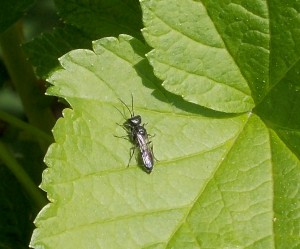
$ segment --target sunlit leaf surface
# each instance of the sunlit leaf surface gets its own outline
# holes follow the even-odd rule
[[[291,19],[298,20],[300,6],[295,3],[255,1],[240,2],[200,1],[143,0],[141,4],[143,10],[145,27],[143,33],[151,49],[130,36],[122,35],[118,38],[104,38],[93,43],[93,50],[74,50],[60,59],[61,68],[55,71],[48,80],[54,85],[47,90],[49,94],[65,98],[73,109],[64,109],[64,117],[59,120],[54,129],[55,142],[50,148],[45,159],[48,167],[43,176],[42,188],[47,192],[51,203],[42,210],[36,221],[36,228],[30,245],[35,248],[156,248],[269,248],[299,248],[300,171],[299,154],[299,71],[299,55],[292,43],[299,45],[296,24],[290,27]],[[128,140],[116,137],[127,135],[120,125],[125,121],[121,114],[130,115],[119,99],[131,106],[131,93],[134,99],[134,113],[140,114],[153,143],[154,154],[157,159],[152,174],[144,172],[137,153],[127,166],[132,145]],[[290,55],[290,60],[285,60],[285,53]],[[277,17],[284,21],[278,25]]]

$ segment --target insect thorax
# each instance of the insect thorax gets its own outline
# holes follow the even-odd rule
[[[139,126],[141,123],[141,116],[139,115],[135,115],[137,116],[134,116],[128,119],[127,122],[130,124],[128,125],[134,126],[132,127]]]

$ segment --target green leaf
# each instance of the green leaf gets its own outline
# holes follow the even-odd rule
[[[117,36],[120,34],[125,33],[136,37],[142,39],[142,36],[140,30],[142,27],[141,12],[138,0],[121,0],[99,1],[86,1],[82,0],[78,1],[70,0],[55,0],[55,3],[58,9],[60,16],[68,23],[83,31],[87,34],[95,38],[99,38],[107,36]]]
[[[235,4],[229,5],[228,10],[222,7],[222,3],[215,2],[207,7],[201,3],[190,1],[170,1],[142,1],[145,27],[143,33],[148,43],[155,48],[148,56],[157,76],[163,80],[165,89],[183,96],[187,100],[215,110],[227,112],[243,112],[251,110],[254,104],[252,96],[256,97],[256,91],[251,93],[250,88],[254,89],[256,85],[260,85],[258,91],[261,95],[262,82],[265,82],[264,77],[268,75],[267,71],[259,71],[260,75],[258,76],[253,68],[257,69],[257,60],[265,68],[267,61],[266,54],[268,48],[263,49],[259,46],[266,46],[264,37],[259,37],[263,43],[249,45],[258,41],[256,35],[251,32],[247,33],[242,20],[240,27],[235,16],[241,19],[245,18]],[[231,26],[226,22],[235,22],[237,27]],[[249,25],[257,21],[248,19]],[[213,15],[217,15],[218,20],[214,22]],[[248,57],[253,54],[258,58],[252,56],[251,61]],[[238,36],[244,34],[243,40]],[[265,25],[258,26],[263,30]],[[223,8],[217,11],[213,8]],[[258,77],[258,84],[254,81]],[[229,15],[231,20],[226,20]],[[263,51],[259,54],[256,50]],[[220,27],[216,27],[219,23]]]
[[[137,0],[133,0],[97,1],[94,3],[83,1],[62,1],[56,0],[56,5],[62,19],[70,25],[66,25],[62,28],[59,28],[52,31],[42,34],[32,41],[24,45],[25,51],[31,61],[36,68],[36,73],[41,77],[45,79],[58,65],[57,59],[73,49],[82,48],[91,48],[91,40],[98,39],[107,36],[118,36],[119,34],[126,33],[134,36],[143,39],[140,29],[142,28],[141,13],[140,7]]]
[[[19,19],[24,15],[25,11],[29,9],[35,2],[34,0],[1,0],[0,17],[0,33],[4,32],[4,31],[12,25]]]
[[[84,49],[71,51],[60,59],[61,67],[50,76],[48,94],[63,97],[70,103],[72,109],[65,109],[63,115],[54,128],[55,143],[51,145],[45,159],[48,168],[43,175],[42,187],[47,193],[51,203],[42,210],[36,220],[37,228],[32,236],[31,247],[38,248],[225,248],[295,248],[299,247],[300,165],[299,133],[300,119],[297,111],[299,56],[295,51],[292,64],[286,63],[283,70],[274,70],[287,46],[281,46],[280,41],[273,41],[271,35],[282,32],[273,26],[273,19],[280,11],[282,19],[290,7],[283,2],[271,3],[267,11],[263,1],[230,3],[198,2],[190,1],[144,0],[142,4],[145,24],[144,35],[152,49],[138,40],[126,35],[104,38],[93,43],[93,51]],[[131,93],[134,101],[134,113],[140,115],[149,134],[156,135],[151,138],[156,161],[152,174],[144,173],[138,154],[127,165],[130,155],[131,142],[116,136],[126,136],[126,132],[117,124],[122,124],[130,114],[119,99],[131,106]],[[258,16],[263,16],[270,25],[266,30],[271,41],[269,46],[264,39],[249,39],[250,30],[255,28],[259,31],[251,34],[257,38],[265,27],[265,21],[259,25],[255,22]],[[235,34],[226,29],[234,19],[241,29]],[[277,47],[282,53],[272,54]],[[295,3],[294,11],[300,12]],[[173,23],[180,25],[175,30]],[[201,91],[206,87],[212,91]]]
[[[84,36],[84,34],[78,30],[69,26],[64,27],[56,29],[51,32],[49,32],[42,34],[34,40],[23,45],[24,50],[33,64],[36,65],[36,72],[40,77],[45,78],[57,67],[59,67],[59,63],[57,59],[59,57],[73,49],[80,48],[91,48],[91,43],[89,38]]]

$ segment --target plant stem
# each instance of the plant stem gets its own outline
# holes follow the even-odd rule
[[[22,40],[22,36],[17,24],[1,34],[0,39],[0,45],[2,49],[4,62],[9,73],[15,88],[20,96],[26,114],[30,123],[34,126],[49,134],[54,124],[55,120],[51,111],[44,103],[45,97],[40,90],[32,67],[26,58],[20,45]],[[42,150],[45,151],[49,144],[49,142],[44,140],[39,140]]]
[[[14,126],[31,134],[37,138],[40,139],[42,139],[48,142],[48,143],[52,143],[53,141],[53,137],[43,131],[25,122],[15,117],[14,116],[0,110],[0,120],[2,120]]]
[[[21,184],[39,209],[40,209],[47,204],[47,200],[44,197],[41,192],[28,175],[25,171],[17,161],[10,151],[6,148],[4,144],[0,141],[0,158],[9,169],[14,175]]]

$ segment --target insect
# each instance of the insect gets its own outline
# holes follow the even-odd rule
[[[144,128],[145,127],[140,125],[135,127],[134,127],[132,132],[133,138],[133,140],[139,148],[145,171],[150,174],[153,168],[154,164],[154,162],[153,149],[151,143],[148,139],[148,135],[146,129]]]
[[[126,131],[129,135],[130,139],[134,146],[131,150],[132,151],[130,155],[129,164],[133,156],[136,149],[139,148],[140,155],[143,163],[144,169],[147,173],[151,173],[153,169],[154,163],[154,161],[153,148],[146,129],[142,123],[142,119],[140,115],[136,115],[134,114],[133,105],[133,95],[131,95],[132,98],[131,109],[120,99],[119,99],[122,104],[126,107],[130,114],[130,118],[126,119],[124,115],[118,110],[126,120],[124,124],[122,126]]]

